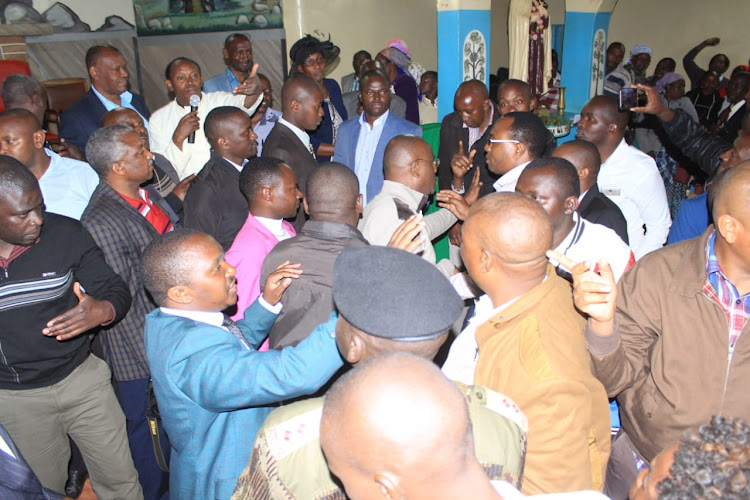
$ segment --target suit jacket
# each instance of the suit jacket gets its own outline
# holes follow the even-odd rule
[[[234,239],[247,218],[248,211],[248,202],[242,194],[239,187],[239,172],[236,167],[231,164],[211,149],[211,157],[196,177],[185,197],[183,207],[184,215],[183,226],[209,234],[215,238],[225,250],[229,249]]]
[[[60,136],[70,143],[80,148],[85,154],[85,145],[91,133],[101,127],[101,119],[108,111],[94,92],[92,87],[89,91],[64,112],[60,118]],[[133,93],[131,104],[147,121],[150,117],[150,113],[143,98],[137,94]]]
[[[182,317],[174,316],[157,309],[146,316],[145,331],[146,350],[154,387],[164,426],[169,436],[172,447],[170,462],[170,492],[173,498],[230,499],[241,472],[247,462],[258,430],[272,409],[274,403],[313,392],[329,379],[343,364],[335,343],[335,315],[319,327],[304,341],[294,348],[261,352],[246,349],[240,341],[223,328]],[[255,302],[248,309],[244,319],[236,323],[247,340],[255,347],[261,344],[277,316]]]
[[[440,189],[451,189],[452,178],[451,159],[458,151],[459,141],[463,142],[464,152],[469,155],[469,129],[465,128],[458,112],[452,112],[444,117],[440,131],[440,144],[438,154],[439,163],[438,176]],[[471,149],[477,151],[473,160],[473,165],[479,168],[481,185],[480,196],[494,192],[493,184],[499,177],[487,169],[486,154],[484,148],[489,138],[489,133],[493,125],[500,117],[499,111],[493,102],[494,111],[492,121],[482,137],[475,142]],[[467,188],[471,183],[477,169],[473,168],[464,177],[464,184]]]
[[[44,488],[36,475],[26,461],[6,430],[0,424],[0,439],[5,442],[15,458],[0,450],[0,468],[3,472],[0,476],[0,497],[6,500],[63,500],[63,495]]]
[[[144,289],[140,268],[140,258],[144,249],[159,233],[140,213],[105,182],[100,182],[81,218],[81,223],[89,231],[99,247],[103,250],[107,262],[118,275],[127,283],[132,299],[132,305],[127,315],[119,322],[110,328],[102,330],[106,360],[118,381],[126,381],[149,378],[143,339],[143,330],[145,315],[152,311],[156,306]],[[168,215],[175,225],[178,221],[176,215],[154,188],[147,188],[150,199]]]
[[[355,73],[349,73],[351,74],[344,75],[341,80],[341,89],[343,93],[351,92],[354,91],[355,77]]]
[[[742,123],[742,119],[748,107],[747,102],[739,108],[725,124],[719,133],[718,136],[728,143],[733,144],[735,139],[738,137],[738,133]]]
[[[276,157],[282,160],[293,169],[297,177],[299,190],[305,195],[308,176],[317,168],[318,164],[311,154],[306,145],[301,142],[291,129],[281,123],[277,122],[269,134],[264,144],[262,156]],[[296,232],[300,231],[306,220],[306,216],[301,203],[296,218],[291,222]]]
[[[359,101],[358,91],[343,93],[342,99],[348,115],[351,118],[358,117],[357,109]],[[406,106],[406,102],[400,97],[394,94],[391,94],[391,100],[389,110],[391,113],[401,118],[405,118]]]
[[[421,127],[389,113],[382,130],[373,159],[366,187],[367,201],[372,200],[381,190],[384,182],[383,165],[383,160],[385,148],[392,138],[405,133],[422,137],[422,131]],[[360,116],[340,124],[333,160],[342,163],[354,171],[357,147],[361,129]]]
[[[599,191],[598,184],[594,183],[578,206],[577,211],[579,215],[590,222],[603,225],[615,231],[626,244],[628,243],[627,222],[618,206],[609,198]]]

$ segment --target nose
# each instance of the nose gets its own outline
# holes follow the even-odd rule
[[[250,128],[249,135],[250,139],[253,140],[257,140],[258,137],[256,133],[251,129]]]
[[[153,153],[150,152],[150,150],[146,150],[146,155],[149,162],[153,161],[154,156]]]
[[[42,225],[43,219],[41,212],[41,209],[36,209],[38,210],[34,210],[30,213],[30,217],[29,222],[32,226],[38,226]]]
[[[235,275],[236,273],[236,268],[230,264],[226,262],[224,262],[224,263],[226,267],[226,276],[230,277]]]

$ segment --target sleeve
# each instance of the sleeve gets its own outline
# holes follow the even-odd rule
[[[439,163],[438,174],[439,188],[442,190],[450,190],[453,178],[451,167],[451,161],[453,156],[458,150],[458,142],[453,135],[453,129],[448,122],[448,120],[444,119],[440,131],[440,142],[438,152],[438,157]],[[468,147],[468,143],[463,146]]]
[[[663,127],[673,144],[680,149],[685,156],[696,162],[706,175],[711,175],[720,163],[719,156],[733,146],[720,138],[712,135],[706,131],[683,110],[674,110],[674,118],[667,122],[662,122]]]
[[[335,315],[332,315],[328,322],[318,326],[309,337],[296,346],[262,352],[240,349],[237,343],[217,343],[205,335],[195,335],[188,337],[191,345],[187,354],[175,359],[170,369],[176,384],[184,393],[199,405],[213,412],[233,411],[237,409],[274,403],[314,392],[326,382],[343,364],[335,342]],[[249,323],[255,323],[255,327],[265,335],[276,316],[266,311],[263,316],[243,320],[237,324],[245,331]]]
[[[90,121],[80,111],[79,106],[60,115],[60,122],[59,135],[69,143],[78,147],[81,151],[85,153],[85,148],[88,137],[86,132],[90,126],[87,122]],[[94,127],[99,128],[98,125]]]
[[[682,61],[685,70],[691,82],[691,89],[698,88],[701,77],[703,76],[704,70],[698,67],[694,60],[697,55],[701,50],[700,45],[692,49],[684,56]]]
[[[349,152],[347,148],[350,142],[350,138],[349,137],[352,124],[348,121],[341,124],[338,131],[338,135],[334,150],[334,154],[331,161],[341,163],[347,166],[353,171],[354,169],[354,165],[349,165],[347,159]]]
[[[127,313],[131,304],[131,297],[128,287],[119,275],[108,265],[103,252],[96,244],[93,238],[85,228],[81,228],[81,234],[79,240],[83,251],[78,265],[74,272],[75,278],[83,287],[87,293],[98,300],[109,302],[113,306],[115,313],[115,317],[112,323],[120,321]]]
[[[263,98],[262,93],[258,98],[250,107],[245,107],[245,102],[246,96],[242,95],[235,95],[229,92],[218,91],[202,96],[209,101],[211,110],[220,106],[233,106],[241,109],[251,116],[260,104]]]
[[[458,220],[453,213],[446,209],[440,209],[440,210],[424,216],[425,229],[429,240],[433,240],[450,229]]]
[[[231,317],[234,320],[245,317],[246,311],[260,295],[260,275],[262,262],[257,261],[262,257],[252,246],[243,244],[248,240],[236,238],[232,246],[226,254],[225,260],[236,268],[238,302],[237,300],[237,313]]]
[[[162,108],[153,115],[149,123],[150,129],[150,143],[152,151],[160,154],[167,158],[179,175],[181,181],[190,174],[187,169],[191,154],[182,150],[176,146],[172,140],[172,136],[180,120],[185,113],[181,116],[175,116],[170,120],[170,114],[171,110],[168,108]]]
[[[632,198],[637,205],[641,218],[646,226],[646,232],[638,247],[633,249],[635,255],[638,260],[647,253],[662,247],[666,241],[671,223],[671,219],[664,184],[653,160],[649,157],[639,160],[644,163],[646,175],[642,176],[638,187],[632,193]]]
[[[629,86],[630,80],[625,71],[622,71],[621,67],[616,69],[606,77],[604,84],[604,94],[613,95],[617,95],[622,88]]]
[[[594,376],[603,383],[609,397],[614,397],[630,386],[643,368],[652,346],[661,330],[659,315],[647,315],[643,311],[654,311],[654,304],[661,302],[659,297],[650,292],[653,287],[634,289],[638,280],[649,280],[649,269],[641,264],[635,267],[625,274],[618,284],[617,303],[614,332],[609,336],[600,336],[591,329],[589,320],[586,325],[584,333],[593,366]]]
[[[212,201],[215,194],[213,189],[204,182],[199,182],[192,185],[185,196],[185,200],[183,204],[183,212],[184,216],[183,223],[184,227],[212,235],[216,234],[219,223],[216,207]]]

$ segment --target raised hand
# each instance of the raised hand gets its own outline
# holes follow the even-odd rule
[[[653,87],[642,84],[636,84],[631,86],[633,88],[644,91],[647,97],[647,102],[646,106],[636,107],[630,109],[634,112],[639,112],[649,114],[656,115],[664,121],[670,121],[674,116],[674,112],[666,106],[662,100],[661,96]]]
[[[399,226],[392,236],[387,246],[404,250],[413,253],[417,251],[425,241],[425,237],[420,234],[425,225],[421,213],[410,217]]]
[[[436,194],[437,204],[439,207],[447,209],[453,213],[459,220],[464,221],[468,215],[469,207],[463,195],[457,193],[451,190],[442,190]]]
[[[200,121],[198,115],[198,111],[197,110],[187,114],[181,118],[173,134],[172,139],[173,143],[182,151],[183,144],[190,134],[196,131],[200,128]]]
[[[575,306],[582,312],[589,316],[592,329],[600,335],[608,336],[614,332],[614,320],[616,304],[616,285],[610,265],[604,259],[595,264],[589,261],[577,263],[563,254],[554,250],[549,250],[546,255],[551,261],[555,261],[572,271],[574,287],[573,294]]]
[[[263,291],[263,297],[270,305],[275,305],[281,300],[281,296],[291,283],[293,278],[297,278],[304,272],[300,269],[301,263],[290,264],[288,260],[276,267],[276,270],[267,277]]]
[[[463,187],[463,180],[467,172],[472,168],[473,160],[477,150],[472,150],[469,155],[464,154],[463,142],[459,140],[459,149],[453,156],[451,160],[451,169],[453,176],[453,187],[459,190]]]
[[[41,333],[47,336],[54,336],[59,341],[67,340],[90,330],[95,327],[113,320],[115,315],[114,307],[107,302],[98,300],[84,293],[81,289],[80,285],[77,281],[74,285],[73,290],[79,301],[78,305],[49,321]]]
[[[479,166],[477,166],[475,172],[472,182],[468,190],[464,193],[464,198],[467,204],[467,205],[471,206],[479,198],[480,190],[482,186],[482,182],[480,181],[480,177]]]

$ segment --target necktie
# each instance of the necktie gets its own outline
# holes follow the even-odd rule
[[[310,143],[308,143],[308,149],[310,152],[313,158],[316,159],[316,155],[312,144]]]
[[[242,333],[242,332],[235,322],[225,315],[222,324],[223,328],[224,327],[244,345],[248,350],[252,350],[251,346]]]
[[[719,117],[718,122],[719,126],[723,127],[726,123],[728,121],[731,110],[731,106],[730,106],[723,111]]]

